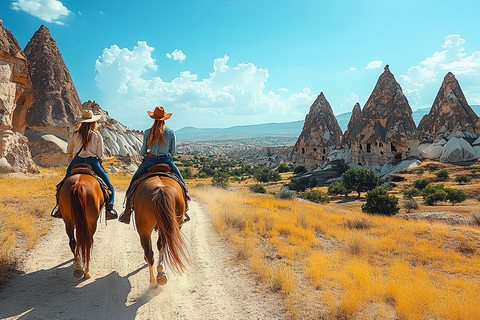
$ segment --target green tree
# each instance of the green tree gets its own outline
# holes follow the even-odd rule
[[[419,189],[415,188],[412,188],[408,189],[404,189],[402,193],[403,193],[404,197],[404,198],[409,199],[414,199],[412,198],[418,196],[422,193],[421,192]]]
[[[296,175],[306,172],[306,168],[303,166],[298,166],[294,168],[294,174]]]
[[[300,178],[292,178],[290,183],[289,184],[289,189],[298,191],[303,192],[308,188],[314,188],[317,184],[317,182],[315,178],[306,177],[302,177]]]
[[[349,196],[347,195],[352,191],[347,189],[342,181],[338,181],[336,182],[331,184],[328,188],[328,194],[331,195],[336,195],[340,194],[345,196],[345,197]]]
[[[193,177],[191,168],[184,168],[186,169],[181,169],[179,170],[184,179],[192,179]]]
[[[442,183],[438,183],[440,184],[430,184],[425,187],[422,192],[422,195],[424,200],[427,205],[434,205],[438,202],[441,202],[446,200],[447,193],[446,192],[444,188],[444,184]]]
[[[227,173],[223,172],[216,172],[214,176],[212,178],[212,185],[215,186],[225,188],[229,185],[229,177]]]
[[[355,191],[358,193],[358,197],[360,197],[360,193],[371,190],[378,186],[379,178],[377,174],[372,170],[367,169],[363,168],[351,168],[342,174],[343,179],[342,180],[345,187],[349,190]]]
[[[446,200],[453,204],[454,206],[457,202],[458,203],[465,201],[468,197],[468,194],[459,189],[449,188],[445,188],[446,193]]]
[[[279,166],[275,169],[280,173],[282,173],[291,171],[291,168],[288,166],[283,164]]]
[[[414,187],[420,190],[423,190],[426,186],[430,184],[430,182],[428,180],[424,179],[414,180],[413,185]]]
[[[267,168],[262,168],[264,169],[257,168],[254,172],[254,179],[258,181],[259,182],[265,182],[265,183],[273,181],[280,181],[281,177],[278,171],[273,171]]]
[[[417,201],[413,199],[409,199],[404,202],[403,206],[407,211],[407,213],[410,213],[411,210],[417,210],[419,207]]]
[[[438,171],[434,174],[438,177],[437,178],[443,179],[444,181],[448,179],[449,175],[449,174],[448,170],[444,169],[442,169]]]
[[[311,191],[305,192],[299,196],[302,198],[316,203],[330,203],[330,197],[325,193],[317,190],[313,190]]]
[[[251,191],[255,193],[263,193],[265,194],[267,192],[265,188],[261,185],[259,184],[255,184],[250,186],[249,187],[250,191]]]
[[[388,188],[385,186],[377,186],[372,190],[368,191],[366,197],[366,203],[362,207],[362,211],[364,212],[377,214],[388,215],[388,216],[397,214],[400,209],[400,206],[398,206],[398,197],[388,194]]]

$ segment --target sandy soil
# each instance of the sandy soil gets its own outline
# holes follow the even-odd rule
[[[167,285],[151,289],[149,285],[148,268],[143,258],[143,254],[138,235],[132,224],[127,225],[114,221],[105,222],[102,217],[95,235],[90,272],[92,277],[88,280],[78,279],[73,276],[72,255],[68,247],[68,240],[62,219],[55,219],[48,235],[26,256],[22,273],[6,282],[0,289],[0,319],[270,319],[282,319],[287,317],[280,296],[256,281],[247,271],[245,265],[237,265],[228,249],[217,237],[206,214],[197,202],[191,201],[189,213],[192,219],[181,228],[187,241],[192,262],[183,275],[174,274],[167,269],[169,279]],[[157,234],[153,232],[152,241],[156,243]],[[120,200],[115,208],[121,212]],[[123,200],[123,194],[119,193],[116,198]],[[157,262],[159,252],[154,252]]]

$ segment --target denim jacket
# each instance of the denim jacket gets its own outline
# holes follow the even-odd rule
[[[176,154],[176,139],[175,134],[173,130],[165,126],[164,137],[167,145],[163,144],[161,146],[158,140],[158,144],[154,143],[151,147],[150,153],[156,156],[171,155]],[[150,133],[150,129],[147,129],[144,133],[143,142],[140,154],[142,157],[147,154],[148,150],[147,149],[148,138]]]

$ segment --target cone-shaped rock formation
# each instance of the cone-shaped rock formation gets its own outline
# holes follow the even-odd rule
[[[352,149],[352,161],[355,163],[369,165],[389,163],[395,160],[399,160],[408,157],[416,146],[418,146],[418,135],[415,124],[412,117],[412,111],[400,85],[396,81],[393,75],[390,71],[388,64],[384,71],[380,76],[375,87],[363,109],[360,121],[354,123],[351,129],[349,127],[349,139]]]
[[[347,129],[347,130],[344,135],[342,140],[343,144],[350,145],[352,140],[352,132],[356,129],[354,129],[356,126],[361,120],[362,115],[362,111],[359,103],[357,102],[354,107],[352,111],[351,117],[348,124]]]
[[[298,166],[303,166],[310,171],[322,165],[326,159],[327,153],[333,148],[340,145],[341,141],[342,133],[341,129],[333,113],[332,108],[322,92],[312,105],[309,112],[306,117],[303,129],[294,147],[294,159]]]
[[[457,80],[450,71],[445,77],[436,97],[429,113],[424,115],[418,126],[418,131],[424,133],[436,134],[437,133],[442,133],[448,130],[457,130],[474,132],[476,124],[479,118],[468,104],[461,88]]]

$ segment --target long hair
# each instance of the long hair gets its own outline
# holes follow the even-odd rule
[[[90,142],[91,142],[93,133],[96,129],[96,122],[82,122],[78,130],[75,131],[75,133],[78,133],[80,137],[82,142],[82,146],[80,150],[85,149],[86,151],[86,148]]]
[[[150,130],[147,145],[150,150],[153,144],[160,144],[160,146],[164,144],[166,145],[166,142],[164,137],[165,125],[165,121],[163,120],[155,120]]]

